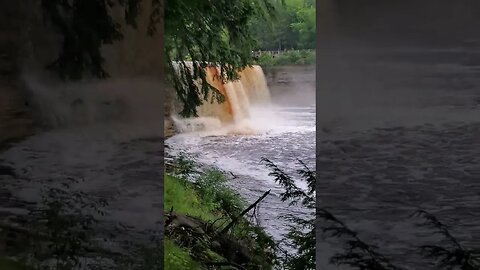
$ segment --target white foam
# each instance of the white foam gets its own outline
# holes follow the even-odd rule
[[[247,135],[255,136],[268,135],[277,135],[287,133],[307,133],[316,131],[315,122],[315,112],[301,111],[298,110],[285,112],[285,108],[273,106],[264,106],[260,107],[252,107],[250,117],[239,120],[233,123],[222,124],[218,118],[210,117],[187,118],[187,119],[176,116],[172,117],[175,126],[178,132],[202,137],[207,136]]]

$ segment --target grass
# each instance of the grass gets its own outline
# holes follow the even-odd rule
[[[213,213],[214,209],[213,206],[200,199],[198,192],[194,189],[192,184],[184,180],[167,175],[165,176],[164,193],[165,193],[164,200],[164,208],[167,212],[173,207],[175,212],[200,218],[203,220],[214,221],[217,217]]]
[[[164,269],[169,270],[193,269],[191,270],[203,269],[198,263],[194,261],[188,252],[179,247],[171,241],[165,238],[164,243]]]
[[[211,170],[196,176],[194,182],[187,181],[183,175],[165,175],[164,196],[165,212],[172,210],[176,213],[198,218],[215,226],[216,233],[220,232],[233,218],[249,205],[233,190],[226,185],[228,179],[221,171]],[[177,235],[173,237],[166,235],[164,248],[165,260],[165,269],[204,269],[206,262],[222,262],[226,260],[216,246],[214,239],[219,236],[210,231],[203,240],[199,240],[194,246],[185,245],[183,238]],[[270,236],[266,235],[262,228],[250,223],[246,218],[242,216],[228,234],[243,244],[252,253],[251,261],[255,266],[250,266],[246,269],[271,269],[272,254],[266,254],[267,246],[272,250],[273,241]],[[183,268],[192,261],[198,263],[190,268]],[[227,248],[226,253],[230,254]]]
[[[165,210],[168,211],[173,207],[175,212],[199,218],[206,221],[212,221],[218,218],[219,214],[216,214],[214,204],[212,204],[207,200],[201,198],[199,192],[194,188],[193,184],[185,180],[168,175],[166,175],[165,178],[164,200]],[[188,250],[180,247],[172,241],[168,239],[164,239],[164,252],[165,256],[164,263],[165,270],[190,269],[204,269],[201,265],[192,258]]]

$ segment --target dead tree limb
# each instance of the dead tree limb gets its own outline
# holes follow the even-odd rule
[[[172,206],[169,212],[164,214],[164,215],[166,218],[164,227],[166,228],[167,227],[170,225],[174,218],[173,214],[173,210],[174,210],[173,206]]]
[[[240,218],[246,214],[259,203],[269,194],[271,190],[268,190],[258,199],[252,204],[244,210],[237,216],[233,218],[231,222],[223,229],[222,229],[221,233],[223,234],[227,232],[237,223]]]

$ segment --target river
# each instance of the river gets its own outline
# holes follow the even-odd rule
[[[320,66],[321,70],[318,111],[320,116],[318,120],[319,138],[317,142],[318,169],[317,207],[327,208],[357,233],[360,238],[368,243],[379,247],[379,251],[403,269],[439,269],[433,264],[434,260],[422,256],[419,249],[420,245],[449,245],[442,236],[432,236],[433,230],[417,226],[423,219],[409,216],[418,209],[423,209],[433,214],[442,222],[449,226],[450,231],[465,248],[478,248],[480,231],[480,196],[480,186],[478,180],[480,176],[480,109],[478,88],[480,84],[478,66],[470,64],[479,56],[478,51],[467,51],[463,49],[398,48],[386,50],[343,51],[342,57],[334,54]],[[344,242],[329,238],[318,238],[317,265],[322,269],[352,269],[331,265],[328,261],[334,251],[341,250]],[[321,132],[326,127],[330,133]]]
[[[307,164],[311,170],[315,170],[315,106],[295,107],[285,107],[273,106],[268,109],[269,113],[256,112],[260,115],[275,115],[276,120],[270,117],[262,119],[254,116],[255,120],[264,123],[262,133],[254,135],[213,135],[209,133],[190,133],[180,134],[168,139],[165,143],[171,148],[170,155],[183,151],[196,155],[199,162],[206,166],[212,166],[225,171],[233,173],[233,177],[228,184],[251,204],[266,191],[272,189],[271,193],[262,203],[258,215],[261,225],[277,240],[282,240],[282,235],[288,231],[287,222],[281,218],[282,215],[296,213],[300,215],[307,213],[307,210],[300,207],[289,207],[287,202],[281,202],[279,195],[284,191],[269,174],[270,170],[260,161],[263,157],[267,158],[296,179],[299,186],[306,188],[305,183],[301,181],[295,171],[300,168],[297,159],[301,160]],[[269,126],[265,129],[266,121],[269,121]]]
[[[282,202],[279,195],[285,190],[275,182],[273,177],[269,175],[270,171],[261,160],[267,158],[295,179],[298,186],[306,189],[306,183],[300,180],[297,170],[302,168],[298,161],[302,161],[314,172],[316,168],[315,157],[316,108],[315,103],[315,68],[311,66],[303,67],[289,67],[285,66],[272,71],[267,71],[265,78],[262,71],[255,73],[247,73],[244,86],[247,94],[252,85],[268,85],[268,89],[259,90],[268,92],[271,98],[270,102],[257,105],[254,102],[258,95],[250,96],[249,104],[234,105],[240,100],[227,98],[230,107],[243,107],[248,108],[249,117],[233,124],[222,127],[214,125],[198,131],[189,131],[175,135],[164,142],[170,147],[166,154],[175,155],[182,151],[195,155],[198,162],[207,167],[215,167],[226,172],[230,178],[229,185],[241,195],[247,202],[252,203],[266,191],[271,190],[271,194],[262,201],[257,217],[260,223],[273,238],[279,241],[283,239],[283,235],[288,232],[288,223],[282,216],[292,214],[301,216],[307,214],[309,210],[300,206],[290,206],[288,201]],[[225,110],[216,110],[215,113],[228,114]],[[211,119],[203,119],[203,123],[212,123]],[[253,84],[256,79],[258,83]]]

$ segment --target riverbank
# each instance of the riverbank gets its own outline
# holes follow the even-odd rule
[[[315,65],[316,61],[316,50],[290,50],[288,51],[282,52],[278,54],[263,53],[258,56],[256,60],[256,64],[260,65],[263,67],[280,66],[293,65]]]
[[[179,162],[175,170],[169,171],[165,177],[164,205],[165,213],[165,240],[164,244],[165,258],[165,269],[205,269],[209,266],[235,266],[240,269],[272,269],[277,259],[275,253],[276,245],[271,236],[267,235],[261,227],[253,223],[254,215],[249,214],[256,211],[256,204],[249,205],[234,191],[225,185],[228,179],[222,172],[211,170],[196,174],[191,174],[192,164],[184,160]],[[258,199],[263,199],[266,195]]]

